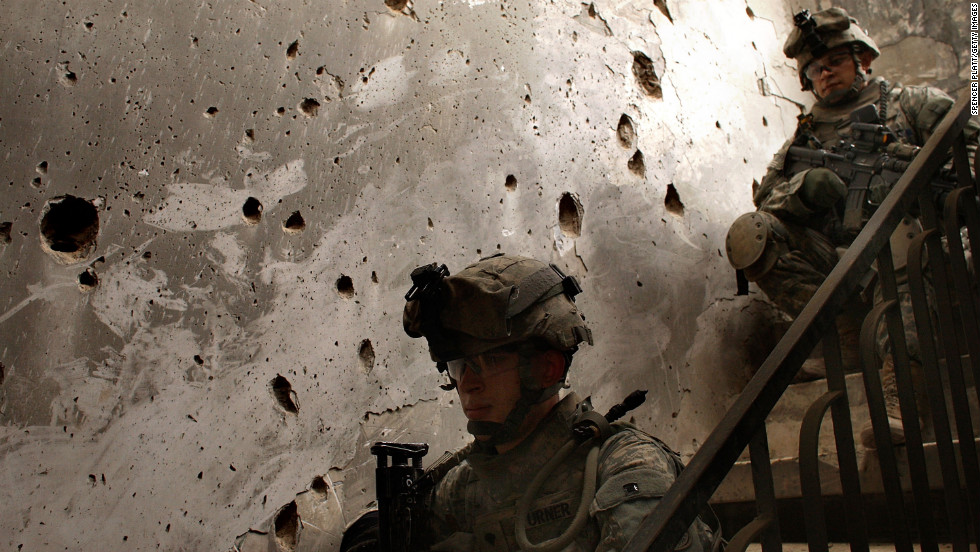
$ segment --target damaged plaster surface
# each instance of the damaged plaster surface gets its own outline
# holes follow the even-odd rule
[[[366,0],[308,5],[257,0],[243,3],[90,1],[46,3],[5,2],[0,45],[5,60],[0,82],[0,272],[0,546],[6,549],[209,550],[256,547],[336,546],[340,533],[373,498],[371,443],[380,439],[430,442],[430,460],[467,442],[462,415],[428,359],[423,342],[405,337],[399,320],[413,267],[443,261],[453,270],[499,250],[550,260],[577,277],[586,291],[578,298],[598,341],[578,354],[570,382],[598,406],[616,404],[640,382],[652,399],[634,413],[637,423],[690,456],[758,362],[758,327],[769,327],[771,315],[758,293],[739,298],[721,246],[730,221],[751,207],[749,188],[793,126],[805,97],[781,51],[791,9],[780,2],[505,2],[497,0],[438,2]],[[942,16],[899,19],[905,3],[881,2],[884,54],[928,48],[944,65],[966,53]],[[955,90],[963,69],[934,75]]]

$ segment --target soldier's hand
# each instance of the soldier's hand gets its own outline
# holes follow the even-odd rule
[[[822,210],[830,208],[846,195],[847,187],[841,179],[831,170],[822,167],[811,169],[805,176],[800,192],[800,197],[807,206],[816,210]]]

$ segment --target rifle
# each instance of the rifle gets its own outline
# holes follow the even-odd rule
[[[427,444],[378,442],[371,447],[371,453],[377,457],[376,484],[379,523],[378,548],[379,552],[405,552],[425,549],[419,543],[425,531],[421,530],[425,524],[424,499],[428,490],[421,463],[429,448]]]
[[[921,148],[916,146],[900,143],[893,131],[880,121],[875,105],[868,105],[851,113],[851,140],[841,140],[826,150],[807,130],[810,114],[801,119],[801,131],[786,154],[785,173],[791,175],[807,169],[822,167],[829,169],[848,184],[848,192],[843,205],[843,230],[851,238],[855,237],[864,223],[865,207],[872,211],[878,206],[878,201],[872,201],[868,196],[870,190],[890,190],[907,169]],[[930,180],[937,200],[941,200],[958,186],[955,174],[947,168],[943,168]]]

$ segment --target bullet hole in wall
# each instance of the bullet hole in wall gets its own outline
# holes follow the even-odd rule
[[[4,222],[0,224],[0,244],[5,245],[11,243],[11,238],[12,222]]]
[[[200,355],[196,354],[195,354],[193,358],[194,362],[198,365],[203,365],[204,361],[202,357]]]
[[[434,229],[434,224],[431,218],[427,218],[427,229],[430,230]]]
[[[287,47],[286,54],[287,59],[291,60],[296,58],[298,54],[299,46],[299,40],[296,40]]]
[[[253,143],[255,140],[255,133],[254,129],[246,129],[244,132],[244,138],[243,138],[246,143]]]
[[[317,115],[320,104],[318,101],[312,98],[307,98],[300,102],[298,107],[301,112],[305,115],[309,117],[314,117]]]
[[[32,187],[37,188],[41,188],[42,186],[42,181],[41,177],[35,177],[32,181],[31,183]]]
[[[297,394],[292,390],[290,382],[282,376],[278,374],[270,383],[271,390],[280,407],[290,414],[297,414],[299,409]]]
[[[261,202],[254,197],[249,197],[242,206],[242,216],[245,222],[250,225],[257,225],[261,220],[263,206]]]
[[[87,292],[93,290],[98,285],[99,281],[97,274],[94,269],[88,268],[78,275],[78,287],[83,292]]]
[[[630,159],[627,164],[629,170],[635,174],[642,176],[645,174],[645,165],[643,153],[638,149]]]
[[[657,99],[662,99],[662,91],[659,77],[656,73],[653,62],[645,53],[638,51],[633,51],[634,61],[632,69],[635,77],[642,90],[648,95]]]
[[[352,298],[355,293],[352,279],[346,275],[341,275],[336,282],[336,286],[338,294],[345,298]]]
[[[96,208],[90,201],[70,195],[54,197],[45,204],[40,222],[40,234],[42,249],[63,264],[73,264],[82,260],[94,251],[97,245],[96,240],[99,228],[99,218]]]
[[[58,78],[59,83],[63,86],[68,87],[76,86],[78,78],[76,74],[69,69],[69,62],[61,62],[58,66],[61,73]]]
[[[517,187],[517,178],[513,175],[507,175],[505,182],[505,189],[511,192],[516,191]]]
[[[48,165],[47,161],[41,161],[36,167],[36,172],[39,174],[43,175],[47,173],[48,169]]]
[[[216,116],[219,111],[217,107],[213,106],[211,106],[205,111],[204,116],[208,118],[212,118]]]
[[[408,5],[408,0],[385,0],[385,5],[392,10],[400,12]]]
[[[310,485],[310,489],[319,497],[321,501],[326,500],[329,493],[329,486],[325,479],[320,476],[316,476],[312,481]]]
[[[376,284],[379,282],[378,277],[375,271],[372,271],[371,275],[371,279],[372,283]]]
[[[563,234],[569,237],[576,238],[581,235],[581,230],[583,211],[582,206],[576,194],[569,192],[565,192],[560,199],[558,207],[559,223],[560,228]]]
[[[673,184],[668,184],[667,191],[665,198],[665,206],[667,211],[678,216],[683,216],[685,207],[681,201],[678,193]]]
[[[358,353],[362,368],[365,373],[370,373],[374,366],[375,358],[375,353],[370,339],[365,339],[360,342]]]
[[[673,19],[669,11],[666,0],[654,0],[654,4],[663,14],[673,24]]]
[[[622,114],[617,127],[617,137],[621,146],[627,149],[631,149],[635,143],[636,133],[632,119],[627,114]]]
[[[286,552],[294,552],[298,543],[302,525],[295,500],[280,509],[275,516],[274,523],[275,539],[278,550]]]
[[[305,221],[299,211],[295,211],[282,223],[283,230],[288,233],[293,234],[301,233],[306,227]]]

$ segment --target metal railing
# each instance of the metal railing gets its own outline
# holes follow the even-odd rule
[[[831,411],[843,508],[847,509],[847,534],[853,552],[869,550],[864,503],[844,371],[835,317],[856,293],[876,261],[881,297],[865,320],[861,331],[862,371],[892,536],[897,551],[911,552],[913,539],[918,541],[923,552],[939,550],[922,429],[916,421],[924,411],[932,421],[930,447],[938,457],[946,530],[955,552],[965,552],[980,539],[980,470],[967,379],[973,379],[973,393],[980,399],[980,337],[976,258],[964,252],[963,228],[971,241],[968,250],[980,251],[980,215],[963,132],[969,120],[969,97],[963,93],[832,271],[655,509],[644,521],[625,551],[672,550],[748,446],[758,515],[729,541],[729,550],[741,551],[749,542],[760,541],[764,552],[779,552],[782,547],[765,420],[817,343],[822,341],[827,374],[827,392],[810,406],[801,423],[799,463],[807,541],[811,551],[828,550],[828,536],[818,463],[818,436],[827,410]],[[905,445],[892,445],[874,343],[881,324],[887,327],[905,432]],[[914,209],[924,229],[908,248],[907,285],[896,280],[889,239],[903,217]],[[940,217],[928,181],[949,161],[951,153],[960,188],[948,195]],[[917,359],[909,358],[900,302],[911,301],[918,338]]]

